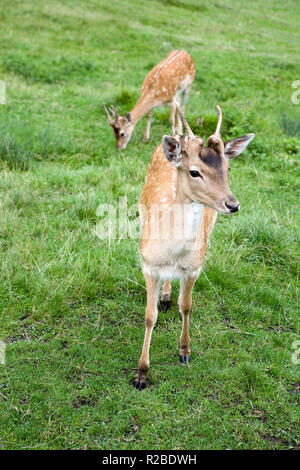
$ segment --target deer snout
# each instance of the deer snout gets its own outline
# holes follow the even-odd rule
[[[118,150],[122,150],[126,148],[127,144],[128,143],[123,144],[125,143],[117,143],[116,146]]]
[[[224,203],[229,212],[230,213],[234,213],[238,211],[239,211],[240,207],[239,201],[233,196],[228,196],[224,201]]]

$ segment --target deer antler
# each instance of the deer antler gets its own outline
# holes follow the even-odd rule
[[[116,109],[111,105],[110,107],[110,112],[108,111],[108,110],[105,105],[103,105],[105,112],[108,118],[108,120],[111,125],[118,122],[119,115]],[[111,112],[113,114],[114,118],[114,120],[113,120],[110,113]]]
[[[111,116],[108,110],[105,105],[103,105],[105,112],[107,116],[108,120],[111,125],[115,122],[114,121]]]
[[[218,118],[218,123],[216,128],[215,133],[210,136],[211,137],[215,139],[221,139],[221,133],[222,115],[222,111],[220,107],[220,106],[217,105],[216,108],[217,108]]]
[[[208,139],[208,146],[214,146],[220,144],[221,140],[221,133],[220,133],[222,121],[222,111],[221,109],[217,104],[216,108],[218,116],[218,120],[215,133],[211,135]]]
[[[112,104],[110,107],[113,114],[114,114],[115,120],[117,123],[119,116],[119,115],[117,111]]]
[[[175,103],[177,111],[184,126],[187,132],[188,136],[188,137],[193,138],[195,137],[194,134],[191,129],[186,120],[184,116],[184,114],[178,102],[175,99]]]
[[[220,136],[220,132],[222,121],[222,113],[221,109],[217,104],[216,106],[218,117],[218,121],[215,133],[216,136]]]

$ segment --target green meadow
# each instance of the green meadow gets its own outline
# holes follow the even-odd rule
[[[299,449],[300,351],[300,345],[298,289],[299,283],[299,194],[300,104],[292,103],[293,82],[300,80],[299,29],[300,3],[296,0],[250,0],[164,0],[38,0],[0,0],[0,79],[6,85],[6,103],[0,106],[0,338],[6,345],[6,364],[0,364],[0,449]],[[139,393],[132,385],[143,340],[146,295],[140,260],[138,239],[100,239],[96,236],[99,204],[110,204],[117,208],[120,197],[127,197],[128,208],[137,204],[151,155],[164,134],[170,133],[169,107],[155,109],[150,141],[142,144],[145,120],[140,121],[126,150],[118,152],[102,104],[113,104],[122,115],[130,110],[138,98],[141,84],[149,70],[174,49],[186,49],[196,63],[196,76],[186,108],[186,117],[194,132],[206,140],[216,126],[216,103],[223,108],[222,134],[224,140],[252,132],[257,135],[246,151],[231,163],[230,187],[241,204],[241,211],[231,217],[218,216],[205,265],[194,289],[191,328],[192,361],[188,367],[179,363],[178,344],[181,326],[177,308],[178,282],[174,282],[171,309],[159,315],[152,339],[148,388]]]

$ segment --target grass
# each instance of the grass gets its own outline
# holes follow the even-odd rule
[[[295,117],[292,117],[287,114],[283,114],[281,117],[281,125],[285,133],[290,136],[300,137],[300,121],[299,117],[293,118]]]
[[[299,236],[298,215],[299,185],[299,106],[291,103],[292,82],[300,78],[298,1],[281,2],[277,0],[243,2],[224,0],[211,3],[182,0],[163,1],[65,0],[49,2],[28,0],[13,3],[1,1],[0,79],[6,81],[7,103],[0,107],[0,276],[0,337],[7,345],[6,365],[0,365],[0,446],[4,449],[282,449],[299,448],[299,365],[292,363],[292,342],[299,339],[298,270]],[[121,113],[127,112],[138,96],[140,86],[148,70],[174,48],[185,48],[195,59],[197,74],[185,114],[197,134],[207,137],[216,124],[215,104],[222,106],[224,116],[223,139],[255,131],[256,137],[245,153],[231,164],[230,187],[241,203],[242,211],[232,218],[218,217],[205,267],[195,287],[191,329],[192,360],[190,368],[180,366],[178,359],[180,323],[176,306],[178,283],[174,287],[172,310],[160,315],[152,340],[149,388],[139,394],[131,385],[141,348],[144,331],[145,292],[136,239],[101,241],[95,235],[99,203],[117,205],[119,197],[126,196],[130,207],[138,201],[150,156],[164,133],[170,132],[167,109],[155,110],[150,143],[142,144],[144,121],[140,122],[127,149],[119,154],[114,147],[114,138],[103,111],[102,103],[114,104]]]

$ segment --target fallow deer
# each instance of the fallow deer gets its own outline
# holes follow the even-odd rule
[[[167,57],[152,69],[143,82],[141,89],[141,96],[132,110],[123,117],[119,115],[115,108],[111,106],[112,116],[109,112],[105,105],[104,107],[108,120],[112,128],[116,139],[116,144],[119,149],[124,149],[127,145],[137,122],[147,114],[148,114],[147,122],[144,137],[144,142],[148,140],[150,136],[150,130],[152,115],[152,109],[170,103],[170,121],[172,129],[172,135],[175,134],[175,100],[182,91],[182,101],[181,105],[183,110],[195,75],[195,66],[193,60],[189,54],[182,50],[174,50]],[[179,135],[182,131],[181,121],[177,113],[177,131]]]
[[[228,183],[229,160],[242,152],[255,136],[251,133],[223,143],[220,132],[222,119],[222,111],[217,105],[218,121],[215,133],[209,137],[206,146],[201,138],[193,134],[180,108],[176,108],[187,132],[186,136],[164,136],[161,143],[154,152],[148,168],[145,185],[140,198],[140,212],[142,229],[141,246],[141,253],[143,261],[143,271],[146,283],[147,301],[145,320],[145,336],[134,385],[139,390],[145,387],[146,377],[149,367],[149,351],[152,332],[157,319],[157,306],[161,281],[165,280],[162,290],[161,304],[168,307],[171,299],[171,279],[180,278],[180,292],[178,302],[179,310],[182,321],[182,330],[180,338],[180,362],[185,363],[189,362],[191,353],[189,331],[190,312],[192,303],[192,291],[201,269],[207,251],[208,239],[216,221],[217,213],[232,214],[239,210],[240,204],[230,190]]]

